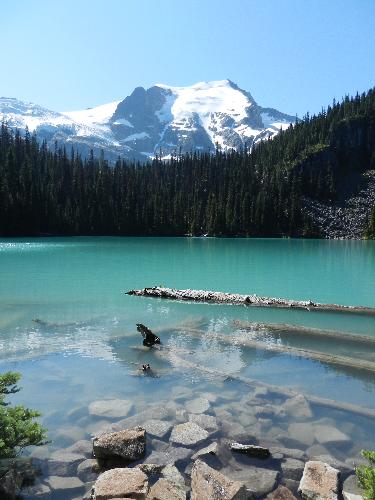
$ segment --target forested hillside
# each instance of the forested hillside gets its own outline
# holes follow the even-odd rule
[[[222,236],[326,236],[322,221],[315,216],[317,206],[340,206],[360,191],[375,168],[375,88],[368,92],[333,104],[316,116],[306,116],[296,124],[281,132],[273,139],[262,142],[251,151],[222,153],[218,150],[215,155],[194,153],[174,156],[168,163],[157,159],[150,164],[142,165],[119,160],[111,167],[103,157],[83,160],[75,152],[57,148],[49,152],[45,144],[39,144],[34,136],[13,133],[3,122],[0,137],[0,234],[4,236],[52,234],[67,235],[199,235],[204,234]],[[363,236],[374,237],[375,215],[368,212],[364,216]],[[372,196],[370,188],[367,198]]]

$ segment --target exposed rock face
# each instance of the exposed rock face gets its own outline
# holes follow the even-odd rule
[[[103,149],[108,159],[115,160],[119,156],[131,159],[144,160],[162,150],[162,156],[178,151],[215,151],[216,142],[223,149],[242,148],[276,135],[281,127],[286,128],[295,121],[295,117],[284,114],[272,108],[263,108],[256,103],[251,95],[229,80],[201,82],[188,87],[172,87],[164,85],[155,85],[147,89],[139,86],[121,102],[117,101],[83,111],[58,113],[31,103],[26,103],[13,98],[0,97],[0,121],[7,121],[10,127],[24,131],[27,125],[31,131],[35,131],[39,140],[45,140],[50,148],[57,140],[60,146],[68,142],[83,156],[88,156],[91,148],[96,155]]]
[[[185,491],[173,483],[164,478],[160,478],[151,488],[147,496],[147,500],[186,500],[186,495]]]
[[[123,498],[145,500],[148,492],[148,477],[138,468],[116,468],[107,471],[100,475],[94,486],[93,500],[106,500]]]
[[[239,453],[245,454],[253,457],[262,458],[267,458],[271,455],[269,449],[260,446],[252,445],[246,445],[239,443],[235,442],[231,442],[229,446],[232,451]]]
[[[319,461],[310,461],[305,464],[303,475],[299,487],[299,492],[304,500],[338,500],[339,496],[339,490],[340,472],[327,464]]]
[[[191,485],[192,489],[191,494],[191,500],[245,500],[249,498],[249,495],[246,486],[242,483],[237,481],[233,481],[214,469],[213,469],[200,460],[196,460],[192,470],[191,479]]]
[[[209,435],[209,433],[196,424],[192,422],[185,422],[187,423],[177,425],[173,428],[170,439],[171,442],[182,445],[189,446],[195,445],[207,439]]]
[[[144,456],[146,448],[146,431],[140,427],[136,427],[134,428],[112,433],[105,434],[93,439],[93,447],[94,453],[97,458],[116,458],[120,457],[128,461],[138,460]]]
[[[375,170],[369,170],[361,175],[359,186],[357,188],[357,192],[349,194],[346,198],[336,202],[329,203],[307,197],[303,198],[304,211],[309,216],[324,238],[349,239],[362,239],[367,226],[371,211],[375,203]]]
[[[297,500],[296,498],[290,490],[290,489],[284,486],[280,485],[276,490],[269,494],[266,498],[266,500]]]
[[[132,402],[127,400],[112,399],[108,400],[101,400],[92,402],[89,406],[89,414],[95,416],[99,417],[114,418],[122,418],[126,417],[129,413],[133,406]]]

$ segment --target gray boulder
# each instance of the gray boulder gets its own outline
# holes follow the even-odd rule
[[[203,429],[198,425],[192,422],[187,422],[185,423],[176,425],[173,429],[170,437],[170,441],[174,443],[186,446],[190,446],[195,445],[207,439],[210,434],[204,429]]]
[[[149,489],[147,475],[138,468],[115,468],[102,473],[97,480],[93,489],[93,500],[108,500],[117,498],[145,500]]]
[[[134,427],[134,428],[112,433],[104,434],[93,439],[93,449],[95,457],[107,459],[108,458],[121,458],[128,461],[132,461],[140,459],[145,455],[146,447],[146,431],[140,427]]]
[[[229,500],[245,500],[249,498],[247,489],[244,483],[238,481],[234,481],[217,471],[198,459],[194,464],[191,475],[191,500],[218,500],[222,499]]]
[[[147,496],[147,500],[186,500],[186,492],[177,485],[171,482],[164,478],[160,478],[151,488]]]
[[[304,500],[338,500],[340,491],[340,472],[327,464],[319,461],[310,461],[305,464],[303,475],[298,490]]]

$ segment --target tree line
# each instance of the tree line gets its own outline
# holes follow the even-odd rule
[[[186,154],[175,153],[167,163],[158,157],[146,164],[118,159],[114,165],[108,163],[104,156],[83,158],[75,151],[56,145],[54,150],[48,150],[45,143],[39,143],[35,135],[11,130],[2,122],[0,133],[0,236],[29,235],[146,235],[169,236],[206,234],[220,236],[319,236],[319,232],[303,210],[304,196],[325,201],[334,201],[340,197],[348,179],[355,179],[366,169],[375,168],[375,88],[366,93],[334,103],[314,117],[307,115],[271,140],[263,141],[251,150],[222,152],[218,148],[215,154],[194,152]],[[375,225],[373,218],[369,221],[367,237],[374,237]]]

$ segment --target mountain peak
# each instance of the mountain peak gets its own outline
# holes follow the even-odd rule
[[[217,145],[223,149],[238,149],[251,146],[261,140],[273,136],[294,121],[293,117],[272,109],[260,107],[250,94],[228,79],[198,82],[190,86],[177,87],[159,83],[147,89],[140,87],[135,88],[131,95],[121,101],[117,101],[79,111],[70,111],[58,113],[36,105],[9,98],[0,98],[0,120],[4,119],[11,127],[22,129],[28,128],[53,147],[55,142],[72,145],[83,155],[87,155],[92,148],[96,154],[103,150],[109,159],[115,159],[119,156],[144,161],[155,156],[161,150],[165,158],[177,151],[214,151]]]

